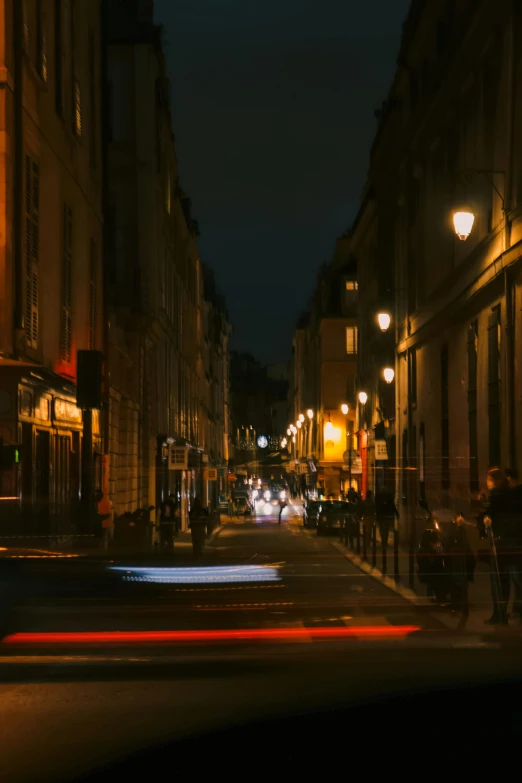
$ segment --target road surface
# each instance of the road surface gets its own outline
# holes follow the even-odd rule
[[[520,651],[517,641],[499,645],[474,637],[450,637],[429,613],[429,606],[414,606],[355,568],[328,540],[303,529],[298,512],[288,508],[279,527],[275,510],[265,506],[253,520],[239,520],[226,524],[201,561],[192,562],[187,552],[139,566],[127,562],[40,561],[24,571],[23,599],[11,617],[1,649],[0,726],[4,779],[11,781],[74,780],[79,773],[166,739],[184,737],[215,728],[244,725],[263,716],[276,716],[345,704],[404,689],[499,675],[519,669]]]

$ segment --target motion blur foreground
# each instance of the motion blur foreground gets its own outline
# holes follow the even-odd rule
[[[335,537],[320,537],[302,524],[303,501],[290,500],[278,525],[278,508],[262,499],[249,516],[223,516],[220,525],[207,541],[202,559],[194,562],[189,534],[178,535],[172,552],[119,553],[45,558],[20,552],[0,560],[3,618],[0,660],[2,715],[2,762],[6,779],[27,781],[106,780],[118,773],[158,772],[168,763],[210,774],[220,754],[228,747],[238,765],[251,765],[261,752],[260,770],[274,767],[282,773],[343,769],[345,744],[354,768],[366,769],[366,748],[375,742],[372,726],[385,720],[388,742],[404,741],[405,732],[416,747],[423,746],[428,725],[455,709],[495,712],[506,695],[506,682],[512,690],[502,726],[491,726],[492,736],[501,731],[503,740],[518,739],[521,723],[513,713],[520,682],[521,631],[519,626],[459,631],[459,613],[444,610],[425,599],[395,590],[360,564],[355,553]],[[462,740],[476,731],[470,721],[458,728]]]

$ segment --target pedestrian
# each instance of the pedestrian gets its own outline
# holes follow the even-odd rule
[[[208,511],[202,505],[199,497],[196,497],[192,505],[189,516],[190,520],[189,524],[191,531],[194,558],[198,558],[202,556],[206,532],[206,527],[208,516]]]
[[[386,489],[378,491],[375,498],[376,508],[376,520],[379,530],[381,541],[383,561],[383,572],[386,568],[387,558],[387,551],[390,529],[394,527],[395,519],[399,518],[398,511],[392,493]]]
[[[280,526],[283,511],[287,504],[287,503],[285,498],[280,498],[278,502],[279,504],[279,510],[278,523]]]
[[[176,522],[176,504],[174,498],[171,493],[168,498],[163,501],[160,506],[160,523],[159,527],[160,537],[160,545],[165,549],[174,547],[174,542]]]
[[[487,503],[484,513],[478,519],[478,527],[481,537],[488,537],[490,541],[490,581],[493,604],[493,615],[484,622],[489,625],[496,625],[507,624],[507,609],[510,591],[510,566],[513,561],[513,539],[517,526],[516,503],[516,494],[509,487],[506,475],[500,468],[491,468],[486,475],[486,483],[488,492]]]
[[[114,526],[112,518],[112,506],[109,500],[105,498],[102,490],[97,490],[95,494],[96,508],[96,520],[97,520],[95,533],[99,538],[103,538],[105,543],[114,536]]]
[[[511,616],[522,620],[522,487],[519,483],[519,479],[518,472],[512,468],[506,468],[505,473],[510,491],[513,515],[512,520],[511,538],[509,550],[507,554],[507,566],[514,589],[514,599]]]
[[[363,523],[364,547],[365,551],[369,547],[376,516],[376,505],[372,490],[367,490],[365,500],[360,503],[359,510],[359,514]]]

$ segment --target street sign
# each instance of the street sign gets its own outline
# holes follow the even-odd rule
[[[188,466],[188,447],[178,447],[171,444],[169,445],[168,462],[168,470],[187,470]]]
[[[204,479],[208,481],[217,481],[218,475],[217,469],[215,468],[209,468],[204,470]]]
[[[375,460],[388,460],[387,445],[386,440],[374,440],[375,454]]]

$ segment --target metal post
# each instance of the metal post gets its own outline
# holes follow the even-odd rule
[[[396,583],[398,583],[400,579],[399,568],[399,524],[397,518],[394,521],[394,578]]]
[[[81,502],[85,531],[89,533],[94,532],[94,462],[93,455],[92,410],[87,409],[82,411],[83,423],[82,452],[81,489]]]

